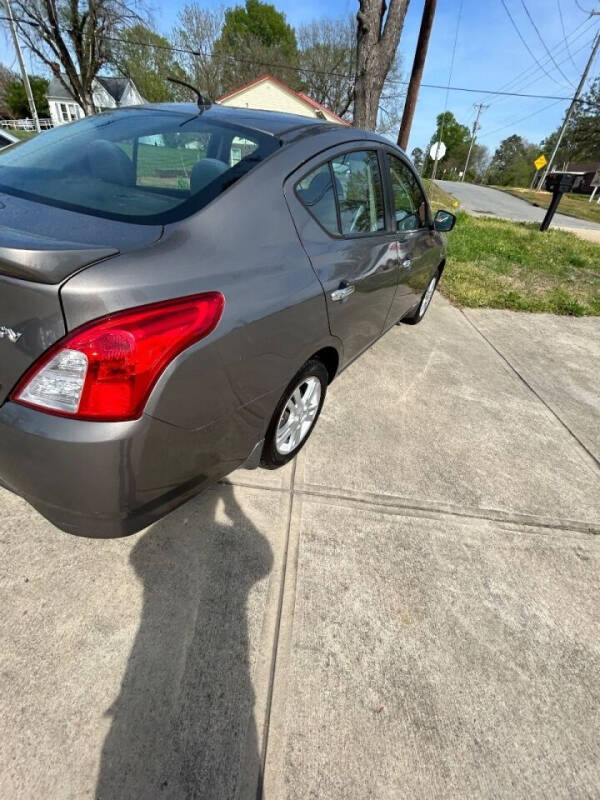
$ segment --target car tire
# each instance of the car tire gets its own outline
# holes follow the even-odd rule
[[[261,466],[268,469],[275,469],[285,465],[296,456],[311,435],[320,414],[325,397],[329,378],[328,371],[322,362],[317,359],[309,359],[289,383],[276,408],[268,428],[261,457]]]
[[[430,305],[440,277],[440,273],[438,271],[431,279],[416,308],[408,315],[399,321],[404,324],[415,325],[421,322],[425,315]]]

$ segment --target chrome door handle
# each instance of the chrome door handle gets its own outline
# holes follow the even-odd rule
[[[412,265],[412,261],[409,257],[408,259],[403,260],[402,265],[401,263],[402,268],[407,269],[409,269]]]
[[[332,301],[341,301],[348,297],[355,292],[355,285],[342,285],[341,287],[333,291],[330,296]]]

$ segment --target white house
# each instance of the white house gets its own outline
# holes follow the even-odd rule
[[[249,83],[227,93],[216,101],[222,105],[247,108],[287,112],[309,117],[318,117],[338,124],[351,125],[348,121],[341,118],[324,106],[303,93],[296,91],[280,80],[269,74],[264,74]]]
[[[123,106],[138,105],[146,102],[139,92],[131,79],[123,77],[97,76],[92,83],[94,104],[99,111]],[[81,118],[85,116],[82,108],[67,91],[59,80],[55,76],[48,85],[47,96],[51,119],[54,126],[61,125]]]

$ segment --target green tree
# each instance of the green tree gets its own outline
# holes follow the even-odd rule
[[[22,81],[16,78],[7,84],[4,99],[6,104],[15,119],[19,119],[32,117],[24,85]],[[49,83],[47,79],[37,76],[29,76],[30,83],[37,111],[39,117],[49,117],[49,110],[46,93]]]
[[[294,30],[286,21],[284,14],[278,11],[273,5],[256,0],[246,0],[245,6],[238,6],[227,10],[220,38],[215,43],[213,56],[221,66],[224,91],[234,88],[255,78],[267,71],[296,88],[302,88],[296,69],[298,65],[298,49]]]
[[[486,146],[475,143],[472,149],[469,165],[465,179],[468,181],[482,182],[486,174],[490,160],[489,151]]]
[[[180,89],[167,80],[167,76],[185,80],[185,74],[169,49],[169,41],[143,24],[137,24],[123,31],[118,44],[113,47],[111,59],[113,66],[123,75],[132,79],[141,95],[150,102],[161,102],[177,99],[182,96]]]
[[[457,176],[464,166],[471,136],[471,132],[468,127],[459,123],[450,110],[437,115],[435,132],[432,136],[428,147],[424,166],[423,175],[430,175],[433,167],[433,159],[428,155],[433,144],[440,140],[446,145],[446,153],[443,159],[438,162],[438,175],[450,178]]]
[[[424,153],[422,149],[416,146],[411,152],[411,159],[416,169],[420,172],[423,165],[424,159]]]
[[[488,183],[504,186],[528,187],[535,172],[534,160],[538,154],[539,148],[516,134],[503,140],[499,145],[492,158],[488,174]]]
[[[561,166],[565,162],[576,162],[597,161],[600,157],[600,77],[597,77],[591,84],[587,92],[583,94],[572,115],[554,163]],[[541,145],[542,151],[549,159],[558,137],[559,128],[543,141]]]
[[[17,77],[16,73],[4,65],[0,63],[0,118],[6,119],[8,118],[12,118],[12,112],[6,102],[6,92],[9,86]]]

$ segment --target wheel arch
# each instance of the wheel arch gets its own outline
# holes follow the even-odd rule
[[[326,346],[315,352],[311,357],[311,358],[319,360],[322,362],[327,370],[329,377],[329,383],[330,385],[339,370],[340,356],[336,348],[332,346]]]

